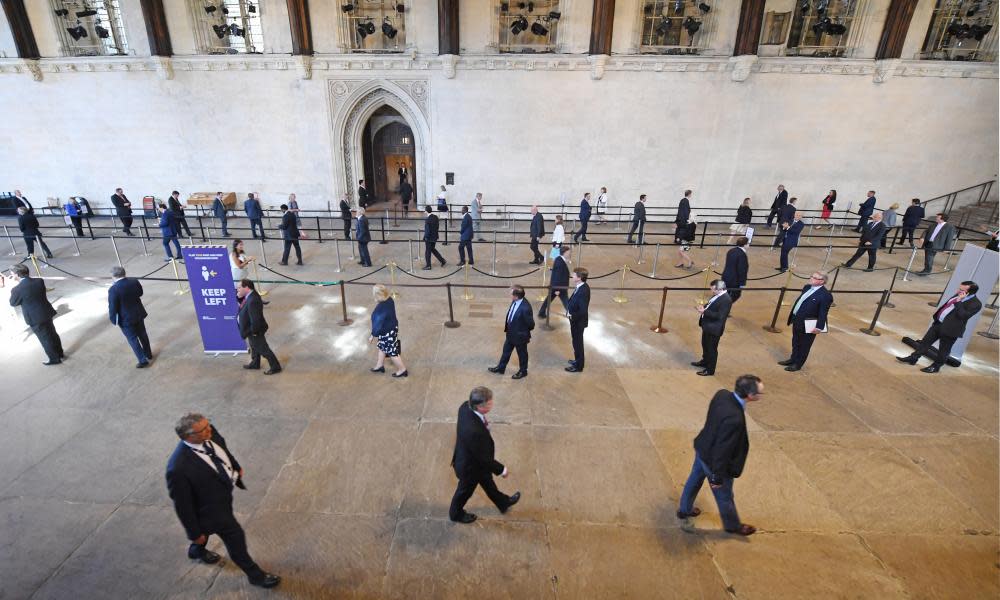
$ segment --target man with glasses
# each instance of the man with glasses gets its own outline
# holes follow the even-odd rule
[[[243,482],[244,470],[228,449],[225,441],[204,416],[197,413],[189,413],[180,418],[174,429],[180,440],[168,462],[166,473],[166,483],[177,514],[191,543],[188,550],[188,558],[215,565],[220,559],[219,555],[206,549],[208,537],[214,533],[221,538],[233,562],[245,572],[252,585],[268,588],[274,587],[280,583],[280,577],[266,572],[259,567],[249,555],[244,531],[233,513],[233,488],[247,489]]]
[[[785,366],[785,370],[792,372],[800,370],[804,365],[807,359],[816,334],[827,330],[827,316],[834,299],[832,293],[824,287],[828,276],[824,273],[814,272],[793,305],[786,323],[793,328],[792,341],[792,349],[790,358],[777,364]]]

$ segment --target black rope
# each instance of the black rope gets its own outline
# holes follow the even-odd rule
[[[620,272],[620,269],[616,269],[608,273],[598,276],[588,276],[588,281],[600,279],[616,274]]]
[[[644,275],[636,271],[630,269],[629,272],[636,275],[647,279],[654,280],[666,281],[671,280],[677,280],[689,278],[694,276],[699,275],[705,271],[702,270],[693,272],[686,275],[675,277],[656,277]]]
[[[53,264],[41,259],[37,259],[36,256],[36,260],[48,266],[69,276],[74,278],[79,279],[86,281],[95,285],[103,285],[94,282],[95,278],[77,275],[73,273],[67,271],[58,267]]]
[[[167,267],[170,263],[166,262],[159,267],[151,272],[137,278],[138,279],[144,279],[148,278],[152,275]]]
[[[539,267],[533,270],[522,274],[514,275],[503,276],[499,275],[493,275],[489,273],[484,272],[473,266],[472,269],[481,274],[490,277],[494,278],[507,279],[514,279],[524,277],[535,273],[539,271]]]
[[[442,276],[436,277],[424,277],[416,275],[413,273],[400,269],[400,272],[421,280],[440,280],[445,279],[461,271],[463,267],[459,267],[452,272]]]

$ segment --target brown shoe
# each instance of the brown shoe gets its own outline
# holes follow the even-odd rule
[[[749,536],[753,534],[757,531],[755,527],[747,524],[742,524],[739,528],[734,530],[726,529],[727,532],[736,534],[744,536]]]

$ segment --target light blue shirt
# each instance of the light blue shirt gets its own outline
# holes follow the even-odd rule
[[[745,400],[738,395],[734,391],[733,395],[736,400],[740,403],[741,407],[745,410]]]

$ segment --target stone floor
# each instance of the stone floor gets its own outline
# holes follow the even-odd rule
[[[555,315],[551,331],[535,329],[529,378],[517,382],[485,372],[499,354],[506,297],[504,289],[453,289],[456,328],[442,327],[448,316],[445,288],[397,287],[404,355],[412,375],[403,381],[366,372],[374,357],[367,343],[371,291],[365,284],[347,287],[350,326],[342,327],[339,288],[268,284],[269,339],[287,370],[274,378],[240,369],[245,357],[203,355],[190,301],[172,282],[146,281],[147,323],[157,358],[151,369],[138,372],[124,338],[106,319],[106,282],[62,278],[55,266],[77,275],[104,276],[115,259],[109,240],[80,241],[82,256],[74,258],[70,239],[53,240],[54,266],[45,268],[69,360],[60,367],[42,367],[42,350],[15,313],[0,310],[0,408],[7,432],[0,440],[0,598],[178,598],[182,597],[481,598],[994,598],[998,597],[998,342],[974,335],[962,367],[929,376],[892,359],[908,351],[899,338],[921,334],[948,274],[896,282],[896,291],[924,291],[925,295],[896,295],[877,323],[880,338],[862,334],[893,271],[841,272],[834,290],[874,292],[837,295],[830,333],[817,341],[808,367],[792,375],[774,364],[788,355],[790,332],[767,333],[778,291],[751,291],[737,304],[722,343],[720,369],[714,379],[694,376],[698,338],[694,302],[706,276],[662,283],[627,275],[627,304],[612,302],[620,274],[594,281],[587,371],[577,376],[562,371],[571,350],[566,320]],[[209,415],[246,468],[247,491],[237,493],[236,507],[256,560],[285,579],[274,593],[251,588],[234,564],[200,565],[186,559],[184,536],[166,494],[162,471],[176,441],[174,419],[192,409]],[[752,451],[735,491],[741,516],[760,531],[746,539],[723,534],[712,498],[701,496],[702,516],[687,523],[675,519],[678,496],[692,459],[691,443],[713,393],[747,371],[763,377],[768,389],[763,401],[748,408]],[[457,407],[476,384],[494,389],[497,455],[512,471],[500,488],[524,494],[519,506],[501,516],[479,492],[469,505],[481,518],[471,527],[449,523],[446,508],[456,481],[449,467]],[[305,241],[306,266],[279,269],[300,280],[331,281],[363,275],[341,243],[343,273],[336,273],[336,246]],[[587,245],[582,262],[597,276],[627,265],[648,276],[656,246],[646,246],[642,265],[633,247]],[[133,276],[163,265],[156,242],[143,257],[138,239],[118,241],[123,262]],[[530,271],[529,252],[498,235],[496,270],[504,276]],[[810,236],[796,258],[799,274],[821,266],[826,256],[824,231]],[[372,245],[376,265],[410,262],[403,233],[392,229],[390,246]],[[771,275],[778,256],[759,246],[751,251],[752,277]],[[657,277],[680,277],[672,247],[661,247]],[[652,333],[664,284],[670,285],[662,335]],[[621,242],[623,233],[610,225],[592,228],[592,239]],[[477,267],[490,271],[493,244],[479,244]],[[879,266],[904,266],[910,252],[881,255]],[[505,286],[512,280],[471,273],[470,283]],[[694,249],[698,269],[712,263],[715,248]],[[399,284],[433,285],[400,271],[392,275]],[[266,253],[274,267],[280,244],[269,241]],[[975,329],[985,331],[995,313],[987,309]],[[849,250],[834,248],[830,266],[847,258]],[[756,283],[780,288],[785,275]],[[391,281],[385,269],[363,281]],[[536,285],[540,272],[517,280]],[[454,264],[456,247],[441,248]]]

